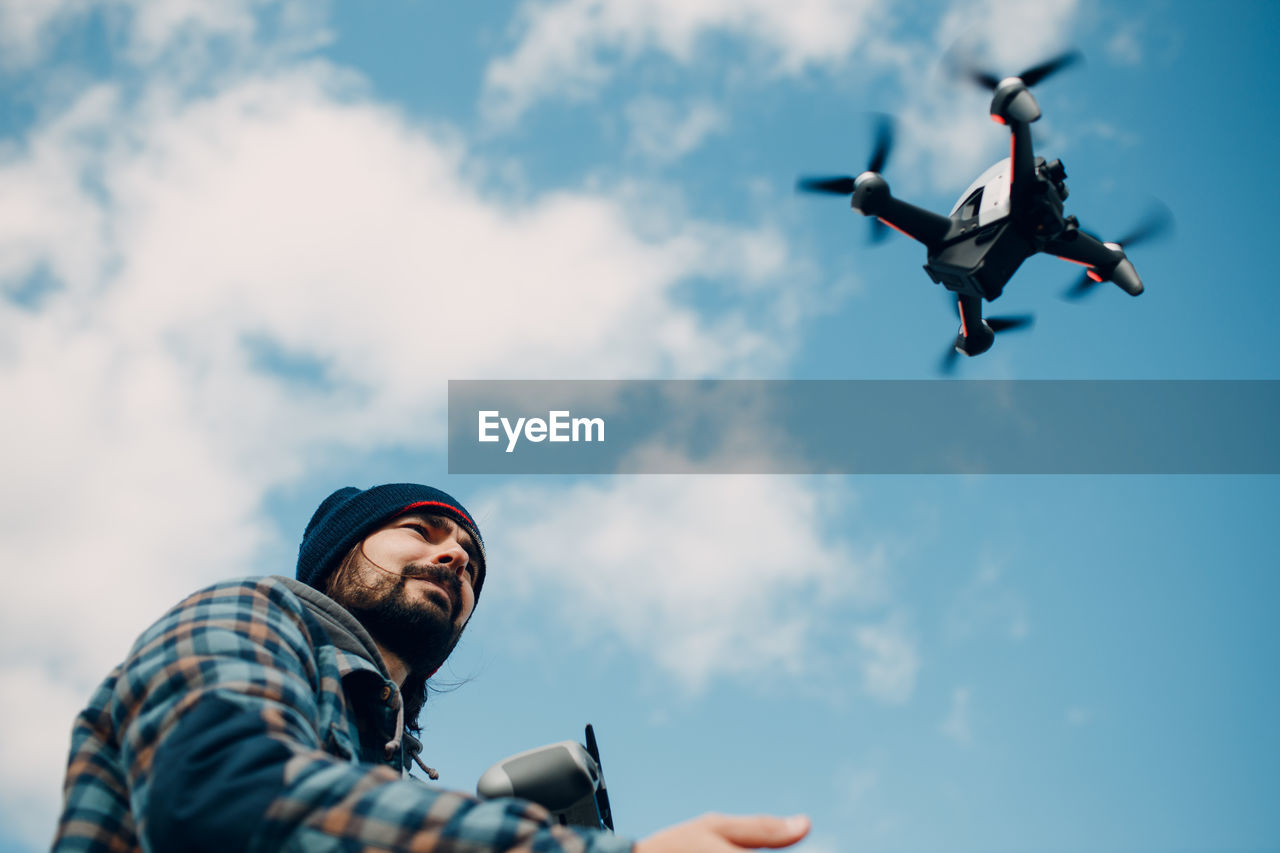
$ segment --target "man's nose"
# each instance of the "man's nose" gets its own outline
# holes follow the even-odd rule
[[[469,563],[469,557],[466,551],[457,542],[446,545],[436,556],[435,560],[437,564],[447,566],[453,569],[460,575],[464,573]]]

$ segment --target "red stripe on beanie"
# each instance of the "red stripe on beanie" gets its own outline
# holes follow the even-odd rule
[[[408,505],[402,508],[398,514],[403,514],[422,507],[431,506],[446,508],[462,517],[469,524],[473,527],[476,526],[474,521],[464,512],[454,505],[438,501],[419,501]]]

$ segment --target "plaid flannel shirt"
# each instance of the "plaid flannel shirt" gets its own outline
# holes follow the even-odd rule
[[[372,664],[335,647],[316,618],[281,579],[253,578],[214,585],[181,602],[141,636],[125,661],[106,678],[74,725],[62,814],[53,848],[58,851],[173,850],[194,851],[281,850],[555,851],[626,853],[632,844],[609,833],[555,825],[544,808],[518,799],[485,800],[429,786],[398,771],[404,754],[371,756],[368,731],[386,731],[386,715],[399,711],[399,692]],[[368,718],[375,707],[383,707],[383,720]],[[353,688],[373,696],[352,696]]]

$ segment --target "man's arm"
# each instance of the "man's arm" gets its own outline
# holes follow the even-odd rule
[[[547,811],[531,803],[511,799],[482,802],[463,794],[438,790],[404,778],[390,768],[349,762],[324,751],[330,733],[319,729],[319,720],[338,717],[318,705],[339,694],[338,685],[320,683],[330,675],[316,670],[315,638],[299,603],[279,585],[265,579],[214,587],[190,597],[144,634],[118,676],[113,710],[139,838],[149,850],[299,850],[378,849],[583,851],[587,853],[619,853],[630,850],[630,842],[604,833],[552,825]]]

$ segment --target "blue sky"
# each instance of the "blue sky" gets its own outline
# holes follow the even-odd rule
[[[469,789],[492,761],[597,726],[619,831],[635,838],[704,811],[810,813],[815,827],[804,851],[1257,851],[1277,849],[1278,659],[1274,477],[465,477],[446,474],[446,380],[484,378],[933,378],[956,322],[910,240],[867,246],[867,225],[840,200],[794,194],[799,173],[857,173],[869,157],[875,112],[895,115],[898,144],[884,173],[898,194],[944,212],[976,174],[1008,150],[982,95],[945,78],[938,58],[961,39],[1006,73],[1078,45],[1087,62],[1038,86],[1037,152],[1066,163],[1070,212],[1105,239],[1128,231],[1158,198],[1175,213],[1175,232],[1130,253],[1148,289],[1136,300],[1107,285],[1079,304],[1058,299],[1078,269],[1047,258],[1029,260],[990,312],[1036,314],[1036,326],[959,365],[962,379],[1276,379],[1280,301],[1268,252],[1277,172],[1273,5],[1259,2],[982,2],[573,0],[476,4],[275,0],[0,0],[0,389],[6,408],[0,550],[10,588],[0,605],[0,850],[41,849],[51,833],[71,717],[141,629],[186,592],[230,575],[291,572],[298,536],[313,507],[335,486],[408,479],[440,484],[475,509],[490,548],[492,582],[450,669],[462,685],[428,703],[426,756],[450,787]]]

